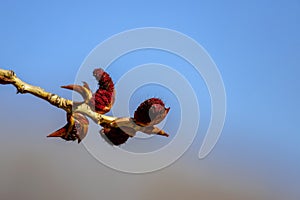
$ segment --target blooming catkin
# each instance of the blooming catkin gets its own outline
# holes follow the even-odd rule
[[[103,70],[104,69],[98,68],[93,71],[93,74],[97,81],[98,81],[99,89],[104,90],[111,92],[115,91],[114,90],[114,84],[111,78],[108,73]]]
[[[115,94],[114,88],[114,84],[111,78],[108,73],[106,73],[103,69],[99,68],[98,68],[93,71],[94,78],[95,77],[98,82],[99,87],[95,93],[93,95],[90,101],[90,105],[93,110],[101,114],[107,113],[111,108],[114,102]]]

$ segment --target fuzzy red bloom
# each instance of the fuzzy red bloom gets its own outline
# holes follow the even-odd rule
[[[103,69],[99,68],[94,70],[93,74],[96,79],[98,82],[99,87],[97,91],[93,95],[92,99],[90,101],[90,106],[97,112],[101,114],[108,113],[111,108],[114,102],[115,96],[114,84],[111,78],[108,73],[106,73]]]
[[[111,92],[115,91],[114,90],[114,85],[112,80],[108,73],[103,70],[104,69],[98,68],[93,71],[93,74],[97,81],[98,81],[99,89],[104,90]]]
[[[143,126],[149,126],[154,125],[159,123],[165,118],[168,113],[170,108],[165,108],[165,105],[161,99],[157,98],[151,98],[140,104],[140,105],[137,109],[134,114],[134,119],[136,123],[137,124]]]
[[[93,95],[91,99],[90,100],[90,104],[91,108],[95,110],[97,112],[101,114],[104,114],[108,112],[111,108],[113,104],[114,100],[114,93],[109,92],[105,90],[98,89]]]

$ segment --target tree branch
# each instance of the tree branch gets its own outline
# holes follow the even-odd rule
[[[16,87],[17,91],[17,93],[26,94],[24,93],[29,93],[39,98],[43,99],[47,101],[51,104],[66,111],[67,113],[71,113],[72,111],[73,102],[70,100],[65,99],[55,94],[50,93],[43,90],[42,88],[28,84],[19,79],[13,71],[0,69],[0,83],[3,84],[11,84]]]
[[[106,126],[118,128],[119,127],[125,127],[130,128],[136,131],[140,131],[149,134],[156,134],[165,136],[169,136],[164,131],[154,126],[145,126],[137,125],[132,118],[119,118],[100,114],[92,110],[90,106],[86,100],[81,103],[73,102],[72,100],[66,99],[55,94],[48,92],[43,89],[39,87],[28,84],[19,79],[13,71],[9,70],[0,69],[0,84],[10,84],[16,87],[18,93],[24,94],[27,93],[31,94],[39,98],[43,99],[47,101],[54,106],[61,109],[65,110],[69,114],[76,113],[80,113],[87,116],[91,119],[96,123],[102,126]],[[70,89],[70,88],[76,91],[83,90],[84,87],[80,88],[82,86],[65,86],[64,88]],[[89,90],[79,92],[84,98],[86,97],[90,98],[92,94],[89,94],[90,90]],[[133,134],[129,136],[135,136]]]

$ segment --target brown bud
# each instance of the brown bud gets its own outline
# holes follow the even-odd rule
[[[130,135],[134,135],[136,131],[128,127],[104,127],[100,132],[103,137],[104,135],[104,139],[105,139],[110,143],[117,146],[122,144],[126,142],[127,141],[129,137],[133,137]]]
[[[70,141],[68,140],[75,141],[77,138],[78,142],[79,143],[80,143],[82,139],[86,136],[88,129],[89,122],[87,118],[83,115],[79,113],[73,113],[67,115],[67,119],[68,123],[63,127],[47,136],[48,137],[60,137],[65,140]]]
[[[143,126],[151,126],[159,123],[165,118],[168,113],[170,108],[165,108],[165,106],[162,100],[158,98],[151,98],[140,104],[140,105],[137,109],[134,114],[134,119],[136,124]]]

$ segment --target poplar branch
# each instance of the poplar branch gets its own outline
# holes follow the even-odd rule
[[[146,127],[138,125],[134,123],[133,119],[129,117],[127,118],[121,118],[103,115],[96,112],[92,110],[90,106],[85,101],[81,103],[71,101],[73,100],[66,99],[57,95],[46,91],[40,87],[34,86],[27,83],[18,78],[16,74],[12,70],[8,70],[0,69],[0,84],[11,84],[17,89],[17,93],[23,94],[28,93],[33,95],[39,98],[43,99],[51,104],[56,107],[65,110],[69,114],[77,112],[82,114],[88,117],[98,124],[102,126],[119,127],[126,127],[134,129],[135,131],[139,131],[143,132],[147,134],[156,134],[165,136],[169,135],[157,127],[153,126]],[[86,94],[86,96],[90,96],[90,94]]]
[[[73,102],[70,100],[68,100],[59,96],[55,94],[44,91],[42,88],[28,84],[19,79],[14,72],[15,71],[0,69],[0,83],[3,84],[9,84],[13,85],[17,89],[17,93],[26,94],[24,93],[29,93],[39,98],[43,99],[47,101],[51,104],[66,111],[67,113],[71,113],[72,111]]]

